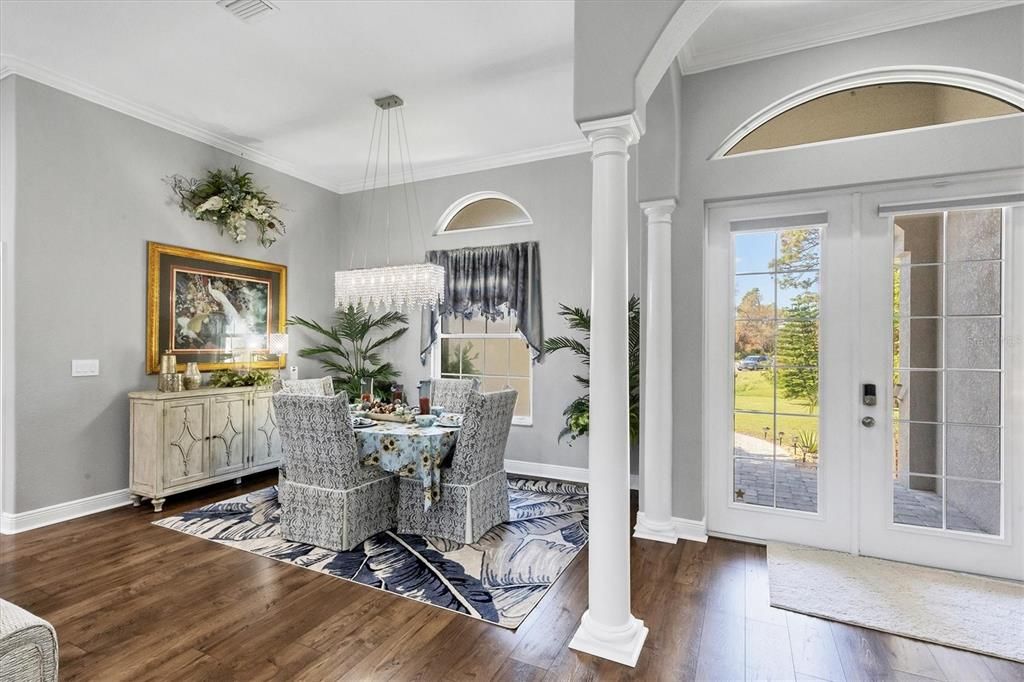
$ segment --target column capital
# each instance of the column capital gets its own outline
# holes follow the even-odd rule
[[[641,124],[636,114],[632,113],[619,116],[583,122],[579,123],[580,129],[592,144],[597,140],[611,137],[621,138],[627,146],[637,143],[644,132]]]
[[[650,222],[669,220],[677,205],[676,198],[667,198],[640,202],[639,205],[642,209]]]

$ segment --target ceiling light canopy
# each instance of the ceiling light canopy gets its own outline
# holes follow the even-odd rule
[[[410,257],[415,259],[415,247],[412,203],[409,196],[410,185],[419,216],[415,184],[401,97],[390,95],[374,100],[378,108],[372,130],[356,227],[360,228],[366,202],[370,204],[366,219],[365,236],[356,235],[355,244],[350,253],[349,269],[335,272],[335,307],[359,306],[382,308],[433,308],[445,300],[445,272],[441,266],[429,263],[391,264],[391,216],[392,138],[394,134],[398,149],[398,168],[400,172],[407,218],[406,227],[409,233]],[[383,227],[374,223],[373,209],[378,177],[383,170],[385,181],[385,204]],[[385,246],[386,265],[378,267],[366,267],[369,243],[379,243],[378,235],[382,235]],[[354,268],[356,247],[363,247],[363,268]],[[372,180],[369,172],[371,159],[375,159]],[[385,158],[381,162],[382,147]]]

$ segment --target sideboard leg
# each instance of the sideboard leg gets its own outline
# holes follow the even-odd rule
[[[139,495],[132,494],[130,497],[131,501],[133,507],[138,507],[141,505],[142,499]]]
[[[153,507],[154,514],[155,513],[161,512],[166,498],[155,498],[151,500]]]
[[[235,483],[236,485],[240,485],[242,483],[242,479],[243,478],[239,477],[235,479]]]

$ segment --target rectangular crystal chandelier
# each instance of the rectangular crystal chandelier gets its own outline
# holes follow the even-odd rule
[[[445,271],[440,265],[425,263],[348,270],[335,272],[335,307],[357,306],[410,309],[420,307],[434,308],[438,303],[443,303],[445,298]]]
[[[400,96],[391,95],[374,100],[379,110],[374,121],[363,186],[364,195],[367,190],[367,180],[376,137],[377,159],[373,174],[373,190],[377,188],[376,181],[380,163],[381,139],[386,129],[386,192],[387,210],[385,214],[384,242],[387,252],[385,266],[353,268],[350,261],[350,269],[335,272],[335,307],[362,306],[368,308],[434,308],[445,300],[445,272],[442,266],[429,263],[416,263],[401,265],[390,265],[390,217],[392,109],[398,109],[395,130],[398,146],[408,219],[410,246],[413,247],[413,224],[407,186],[413,183],[413,195],[416,191],[410,153],[406,159],[403,149],[408,150],[408,139],[401,107],[404,103]],[[408,180],[406,181],[405,161],[408,161]],[[366,245],[370,240],[356,239]],[[368,217],[367,232],[372,228]]]

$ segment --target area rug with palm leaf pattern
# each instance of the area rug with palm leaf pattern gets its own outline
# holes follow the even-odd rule
[[[277,488],[273,486],[157,521],[156,525],[378,589],[512,629],[519,626],[588,541],[588,492],[586,484],[518,478],[508,479],[511,520],[492,529],[476,543],[465,545],[446,540],[388,531],[369,538],[351,551],[339,552],[285,540],[280,536]]]

